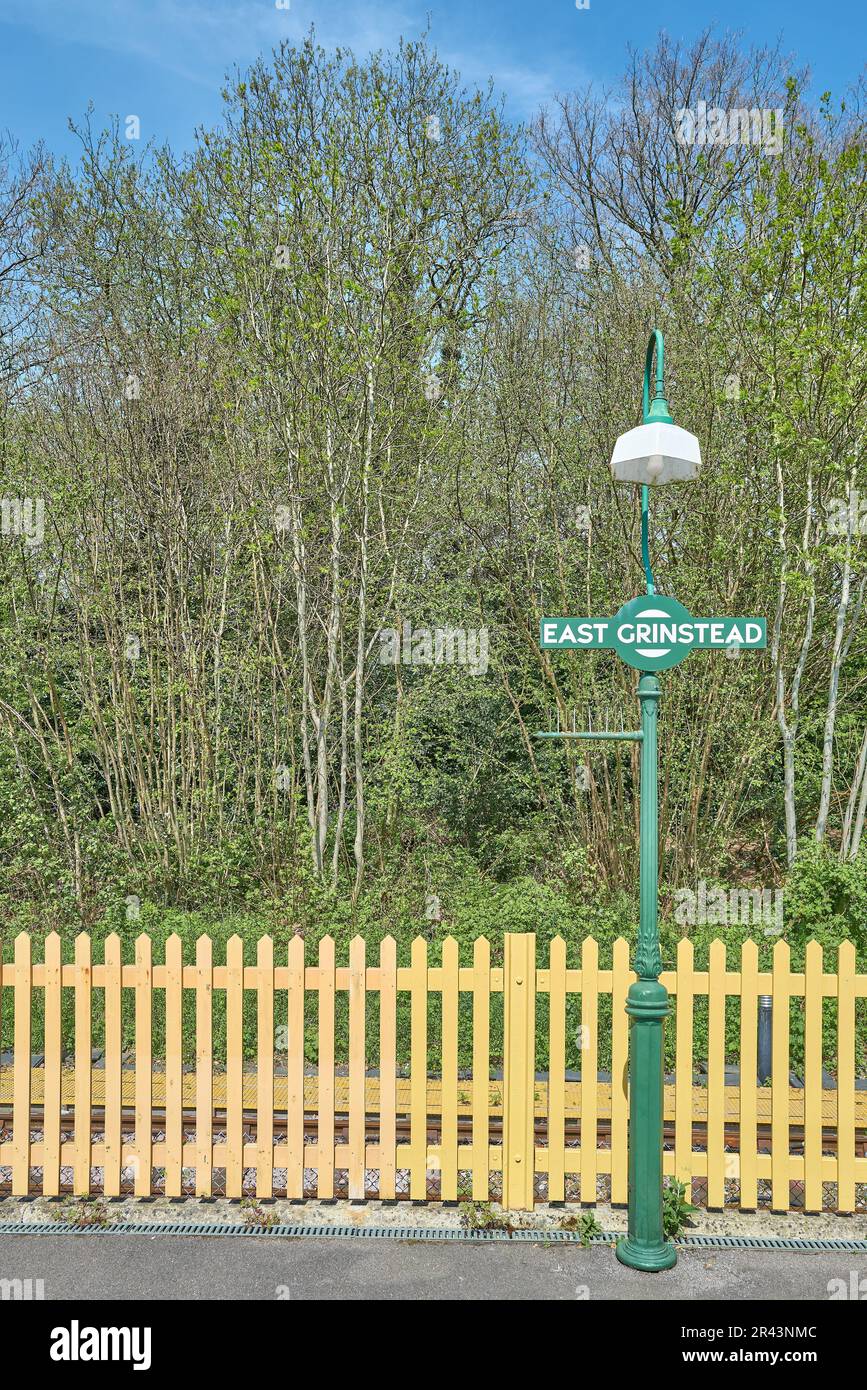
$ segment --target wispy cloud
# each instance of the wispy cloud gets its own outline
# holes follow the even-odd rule
[[[430,0],[290,0],[290,9],[278,8],[274,0],[77,0],[70,5],[51,0],[4,0],[1,20],[48,39],[137,59],[177,78],[215,91],[227,70],[237,63],[244,65],[285,38],[297,43],[314,25],[317,41],[327,48],[346,47],[361,55],[395,46],[400,37],[415,38],[430,24],[430,36],[442,59],[458,69],[468,83],[484,84],[492,76],[498,89],[506,93],[511,110],[518,116],[529,116],[568,80],[566,71],[539,70],[517,58],[505,37],[491,31],[478,41],[467,16],[459,11],[456,19],[430,9]]]
[[[218,84],[220,72],[238,58],[247,59],[260,50],[269,48],[300,27],[291,14],[261,0],[189,0],[188,4],[170,0],[77,0],[74,6],[58,6],[55,0],[5,0],[2,19],[53,41],[102,50],[120,56],[138,58],[185,80],[213,87]]]
[[[574,66],[569,74],[564,70],[556,73],[550,69],[539,70],[514,64],[506,57],[494,51],[470,52],[466,50],[453,50],[437,45],[440,58],[459,72],[468,85],[485,86],[490,79],[494,79],[495,91],[506,94],[512,114],[524,119],[534,116],[541,106],[548,103],[557,92],[575,83]]]

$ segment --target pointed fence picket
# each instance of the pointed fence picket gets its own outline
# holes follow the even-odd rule
[[[548,992],[549,998],[549,1062],[548,1107],[548,1199],[552,1202],[562,1202],[565,1196],[565,1127],[566,1105],[566,1009],[567,987],[566,944],[561,937],[551,942]]]
[[[628,1198],[628,1054],[629,1022],[625,1007],[629,984],[633,977],[629,965],[629,943],[619,938],[614,944],[612,955],[612,1017],[611,1146],[611,1199],[614,1204],[625,1205]]]
[[[822,1032],[823,998],[822,990],[823,952],[820,944],[812,940],[807,947],[805,958],[805,1067],[804,1081],[805,1103],[804,1141],[805,1177],[804,1205],[806,1211],[817,1212],[822,1210],[822,1187],[821,1168],[822,1146]]]
[[[14,1033],[12,1186],[14,1195],[27,1195],[30,1181],[31,1035],[32,984],[33,986],[31,941],[29,935],[22,933],[16,938],[14,968]]]
[[[44,1036],[45,1043],[44,1116],[43,1192],[45,1196],[58,1196],[60,1191],[61,1098],[61,1064],[62,1060],[61,1015],[62,992],[61,977],[61,943],[57,933],[52,933],[45,939],[45,991]]]
[[[418,937],[411,946],[410,991],[411,1004],[410,1117],[410,1143],[408,1156],[410,1175],[410,1196],[412,1200],[427,1200],[427,1010],[428,988],[427,942]]]
[[[397,1035],[397,974],[396,941],[389,935],[381,942],[380,953],[379,1083],[380,1087],[379,1131],[379,1195],[382,1200],[394,1200],[396,1195]],[[320,1095],[322,1084],[322,1073],[320,1068]]]
[[[288,954],[287,1022],[287,1057],[286,1160],[286,1197],[299,1200],[304,1194],[305,1141],[304,1128],[304,1070],[305,1014],[304,941],[300,935],[295,935],[289,945]]]
[[[361,937],[354,937],[350,946],[349,987],[349,1133],[348,1182],[350,1198],[363,1200],[366,1194],[365,1165],[366,1119],[365,1087],[366,1075],[366,991],[365,942]]]
[[[213,984],[212,943],[208,937],[200,936],[196,943],[196,984],[195,1007],[196,1061],[196,1119],[195,1123],[196,1143],[196,1195],[200,1197],[212,1196],[213,1132],[213,1051],[212,992]]]
[[[120,1196],[122,1159],[121,1150],[121,1118],[122,1046],[121,997],[122,990],[121,959],[121,943],[117,934],[113,933],[106,938],[103,975],[104,1019],[104,1084],[105,1088],[103,1160],[103,1192],[108,1197]]]
[[[724,1204],[725,1158],[724,1132],[725,1122],[725,1000],[726,948],[720,940],[711,944],[709,953],[707,1089],[708,1116],[707,1121],[707,1159],[708,1165],[707,1198],[708,1208],[722,1209]]]
[[[150,1197],[152,1186],[152,1153],[153,1141],[152,1118],[153,1107],[152,1036],[153,992],[152,944],[150,938],[143,934],[136,940],[136,956],[137,978],[135,984],[135,1148],[134,1194],[138,1197]]]
[[[443,942],[442,953],[441,1015],[442,1025],[442,1047],[440,1165],[440,1196],[443,1201],[456,1201],[458,1193],[458,1028],[459,1006],[459,962],[458,943],[451,937]]]
[[[471,982],[473,997],[473,1017],[472,1130],[472,1200],[487,1201],[490,1193],[490,1001],[491,988],[490,943],[484,938],[478,938],[474,944]]]
[[[694,1002],[696,983],[693,968],[694,950],[692,941],[680,939],[677,951],[675,1008],[676,1049],[675,1114],[675,1170],[686,1189],[686,1200],[690,1202],[692,1194],[693,1154],[693,1090]]]
[[[175,1198],[182,1196],[183,1134],[182,1086],[183,1078],[183,1032],[182,1010],[183,988],[182,943],[175,934],[167,939],[165,951],[165,1137],[164,1145],[165,1196]]]
[[[583,941],[578,965],[568,966],[566,942],[556,937],[539,965],[534,935],[507,935],[502,949],[479,937],[465,966],[456,940],[446,938],[432,960],[424,938],[412,942],[408,963],[398,966],[396,942],[384,937],[375,962],[358,936],[340,965],[331,938],[320,939],[316,963],[306,962],[304,937],[295,935],[278,958],[268,936],[256,943],[253,965],[239,936],[226,942],[224,964],[205,935],[186,964],[181,939],[169,936],[159,962],[145,933],[125,964],[118,935],[106,937],[101,961],[93,963],[90,937],[78,935],[70,959],[56,933],[45,937],[42,959],[34,961],[31,937],[21,932],[0,969],[0,1014],[13,1045],[12,1064],[0,1066],[0,1185],[15,1194],[181,1195],[366,1197],[484,1201],[501,1194],[515,1208],[540,1200],[626,1203],[627,1189],[629,943],[614,942],[610,969],[600,967],[596,941]],[[674,969],[661,977],[672,996],[670,1056],[676,1075],[665,1077],[665,1173],[706,1192],[707,1205],[821,1210],[826,1198],[842,1213],[863,1209],[867,1190],[867,1091],[856,1084],[857,1025],[864,1019],[867,975],[858,973],[854,943],[841,943],[833,971],[818,942],[807,945],[803,972],[792,970],[790,946],[776,942],[771,970],[760,971],[757,944],[744,942],[737,963],[721,942],[711,943],[706,970],[695,970],[692,942],[681,940]],[[773,1000],[771,1086],[757,1085],[757,1007],[761,993]],[[803,1086],[790,1080],[792,1021],[804,1015]],[[837,1034],[834,1056],[823,1057],[824,1009],[834,1010]],[[604,1037],[599,1019],[610,1017],[610,1075],[598,1071]],[[706,1054],[696,1056],[698,1006],[707,1010]],[[399,1023],[408,1021],[409,1070],[400,1068]],[[725,1076],[732,1036],[738,1040],[739,1077]],[[493,1020],[503,1015],[502,1071]],[[154,1019],[164,1021],[163,1044],[155,1056]],[[245,1035],[245,999],[251,1004],[254,1036]],[[103,1047],[91,1056],[101,1019]],[[215,1040],[220,1018],[226,1054]]]
[[[740,1179],[739,1198],[741,1207],[751,1211],[758,1205],[758,1156],[757,1152],[758,1082],[758,945],[750,940],[742,946],[740,985],[740,1050],[739,1105]],[[819,1053],[821,1061],[821,1043],[819,1043]]]
[[[244,986],[243,943],[240,937],[233,935],[227,943],[226,990],[226,1096],[225,1193],[228,1198],[241,1199],[243,1191],[244,1149],[243,1120],[243,1020]]]
[[[789,1140],[790,976],[789,972],[790,952],[787,943],[779,941],[775,944],[773,956],[773,1013],[772,1036],[771,1103],[772,1112],[771,1129],[771,1142],[772,1210],[783,1212],[789,1207]]]
[[[269,936],[259,939],[257,947],[257,1082],[256,1105],[256,1183],[255,1192],[257,1198],[271,1198],[273,1194],[274,1084],[274,961],[273,941]]]
[[[82,933],[76,938],[74,983],[75,993],[75,1051],[74,1090],[75,1154],[73,1176],[73,1188],[76,1194],[86,1196],[90,1191],[92,1155],[92,1130],[91,1126],[92,1100],[91,1044],[92,1034],[92,983],[91,942],[89,937]],[[17,1085],[14,1092],[16,1105],[20,1097]],[[16,1178],[13,1172],[13,1190],[16,1190]],[[16,1053],[19,1046],[16,1031]],[[29,1083],[28,1079],[28,1103],[29,1107]],[[29,1042],[26,1051],[29,1055]]]

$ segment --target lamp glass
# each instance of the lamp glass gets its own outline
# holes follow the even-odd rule
[[[656,421],[636,427],[620,436],[615,443],[610,465],[615,482],[656,486],[668,483],[696,480],[702,464],[698,439],[687,431],[673,424]]]

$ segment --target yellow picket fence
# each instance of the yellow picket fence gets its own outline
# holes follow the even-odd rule
[[[360,937],[350,943],[348,965],[337,965],[333,940],[319,942],[317,963],[306,963],[304,940],[296,936],[278,964],[270,937],[258,940],[256,965],[244,964],[241,938],[228,940],[224,964],[214,964],[211,939],[198,938],[194,964],[184,964],[180,938],[168,938],[163,963],[154,963],[150,938],[137,938],[134,963],[122,963],[120,938],[108,936],[102,963],[93,963],[89,936],[76,938],[73,961],[63,963],[59,936],[46,936],[43,962],[33,962],[30,936],[22,932],[0,974],[0,1018],[14,1009],[14,1060],[0,1070],[0,1183],[13,1193],[134,1195],[320,1198],[501,1199],[508,1208],[530,1209],[536,1201],[627,1202],[628,1024],[624,1001],[632,978],[627,941],[614,943],[611,969],[600,969],[597,942],[583,941],[579,966],[567,966],[566,942],[557,938],[540,969],[533,934],[505,934],[501,964],[492,964],[489,940],[476,939],[471,964],[460,965],[457,941],[446,938],[433,965],[425,939],[413,941],[409,965],[398,966],[395,940],[384,939],[373,964]],[[705,1188],[708,1207],[790,1209],[794,1184],[806,1211],[861,1209],[867,1189],[867,1092],[855,1086],[856,1000],[867,997],[867,975],[857,973],[854,945],[843,942],[832,974],[817,943],[807,946],[804,972],[792,972],[788,944],[776,942],[771,972],[759,971],[757,944],[745,943],[732,969],[721,941],[711,945],[708,970],[694,970],[692,944],[682,940],[675,969],[661,976],[671,996],[677,1060],[674,1085],[665,1085],[666,1173]],[[758,996],[774,1000],[771,1087],[756,1085]],[[726,1000],[739,999],[739,1085],[725,1085]],[[790,1009],[804,1010],[804,1086],[790,1085]],[[567,1074],[567,999],[580,995],[581,1075]],[[611,995],[611,1082],[598,1080],[599,1000]],[[707,999],[706,1082],[696,1085],[694,1050],[695,1003]],[[256,1002],[256,1069],[244,1065],[244,1001],[250,991]],[[409,1075],[398,1067],[398,998],[409,1000]],[[429,1074],[429,996],[437,996],[441,1059],[437,1075]],[[225,1056],[214,1056],[213,992],[225,993]],[[836,1005],[836,1056],[823,1059],[823,1001]],[[502,1071],[492,1079],[492,1000],[502,1009]],[[537,1072],[537,1003],[546,997],[547,1072]],[[126,990],[134,1000],[134,1058],[123,1051],[122,1002]],[[195,1065],[184,1066],[184,999],[194,1006]],[[64,1061],[62,1011],[65,991],[74,1011],[74,1058]],[[44,1062],[32,1062],[33,1005],[41,990]],[[337,1056],[336,1005],[348,997],[348,1050]],[[104,1028],[102,1065],[92,1065],[93,1011],[100,1002]],[[459,1027],[471,1027],[472,1075],[459,1072]],[[163,1056],[153,1057],[154,1001],[166,1020]],[[316,1067],[305,1065],[305,1017],[318,1044]],[[275,1002],[281,1026],[280,1063],[275,1068]],[[836,1086],[823,1089],[823,1061],[835,1075]],[[367,1028],[370,996],[376,999],[376,1029]]]

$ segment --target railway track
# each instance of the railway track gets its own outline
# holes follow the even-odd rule
[[[739,1152],[739,1125],[728,1123],[724,1127],[724,1143],[731,1152]],[[131,1106],[121,1109],[121,1127],[124,1138],[135,1132],[135,1111]],[[492,1144],[502,1143],[502,1117],[492,1113],[489,1117],[489,1139]],[[822,1147],[825,1152],[837,1153],[837,1132],[833,1127],[822,1127]],[[334,1114],[335,1139],[349,1139],[349,1115]],[[304,1138],[314,1140],[318,1137],[318,1117],[309,1111],[304,1118]],[[91,1111],[91,1134],[98,1134],[104,1131],[104,1108],[96,1106]],[[789,1125],[790,1147],[795,1153],[804,1142],[804,1126]],[[151,1128],[152,1134],[165,1131],[165,1108],[153,1107]],[[213,1132],[225,1131],[226,1111],[224,1107],[214,1107],[211,1118]],[[274,1136],[285,1136],[287,1128],[286,1113],[275,1109],[273,1113]],[[244,1131],[256,1135],[257,1111],[250,1109],[241,1112]],[[565,1123],[566,1140],[580,1141],[581,1120],[567,1119]],[[459,1115],[457,1125],[458,1138],[470,1139],[473,1131],[471,1118]],[[440,1137],[439,1116],[428,1114],[428,1142],[437,1143]],[[30,1131],[41,1131],[44,1107],[37,1105],[30,1108]],[[378,1117],[369,1115],[366,1124],[366,1142],[376,1143],[379,1132]],[[547,1120],[538,1117],[533,1125],[536,1143],[547,1144]],[[707,1122],[694,1120],[692,1124],[693,1143],[700,1145],[707,1136]],[[185,1107],[181,1112],[184,1131],[196,1131],[196,1110]],[[610,1140],[611,1126],[609,1119],[598,1118],[595,1127],[597,1140]],[[408,1114],[396,1116],[397,1137],[409,1138],[411,1122]],[[867,1157],[867,1131],[859,1129],[856,1133],[855,1154],[859,1157]],[[60,1127],[62,1135],[72,1133],[75,1128],[75,1113],[61,1112]],[[12,1106],[0,1106],[0,1129],[12,1130]],[[772,1126],[761,1123],[757,1124],[757,1140],[770,1146]],[[675,1139],[675,1122],[667,1119],[664,1124],[664,1142],[673,1144]]]
[[[458,1159],[466,1155],[465,1168],[471,1168],[472,1119],[468,1116],[457,1117],[457,1143],[464,1147]],[[312,1111],[304,1115],[304,1138],[311,1154],[305,1169],[315,1170],[318,1117]],[[349,1160],[349,1115],[336,1112],[333,1119],[334,1142],[338,1149],[345,1144]],[[135,1133],[135,1110],[130,1105],[120,1109],[121,1142],[130,1143]],[[607,1118],[597,1118],[595,1129],[595,1148],[605,1150],[611,1148],[611,1124]],[[488,1118],[488,1144],[494,1148],[503,1144],[503,1116],[491,1113]],[[91,1138],[98,1144],[105,1131],[104,1106],[93,1106],[90,1119]],[[156,1105],[151,1112],[151,1138],[157,1143],[165,1133],[165,1108]],[[242,1121],[245,1143],[255,1142],[257,1119],[256,1109],[243,1109]],[[399,1113],[395,1118],[396,1141],[408,1144],[412,1137],[410,1115]],[[771,1154],[772,1126],[758,1123],[756,1133],[757,1153]],[[576,1149],[580,1145],[581,1119],[566,1119],[565,1124],[566,1147]],[[739,1125],[727,1123],[723,1132],[725,1149],[732,1154],[740,1151]],[[699,1152],[707,1149],[707,1123],[694,1120],[692,1126],[692,1146]],[[44,1106],[34,1104],[29,1110],[29,1130],[35,1141],[44,1124]],[[226,1131],[226,1108],[215,1105],[211,1115],[211,1129],[215,1140]],[[287,1113],[275,1110],[272,1117],[274,1143],[278,1144],[287,1136]],[[185,1143],[196,1131],[196,1110],[185,1106],[180,1114]],[[821,1150],[827,1155],[837,1155],[837,1132],[832,1126],[822,1128]],[[8,1141],[12,1135],[12,1106],[0,1104],[0,1138]],[[805,1139],[803,1126],[789,1126],[789,1150],[796,1156],[802,1153]],[[374,1145],[379,1142],[379,1117],[375,1112],[367,1115],[364,1143]],[[427,1141],[430,1146],[441,1142],[440,1116],[428,1112]],[[75,1115],[68,1107],[60,1115],[61,1136],[71,1136],[75,1129]],[[536,1146],[547,1145],[547,1120],[538,1116],[533,1127]],[[427,1173],[427,1200],[440,1201],[438,1174]],[[855,1157],[867,1158],[867,1129],[856,1130]],[[673,1119],[664,1122],[663,1143],[667,1149],[674,1149],[676,1128]],[[348,1198],[348,1187],[335,1180],[329,1194],[335,1199]],[[379,1190],[375,1182],[365,1182],[365,1200],[378,1200]],[[316,1181],[305,1183],[304,1200],[317,1199]],[[192,1199],[196,1194],[195,1183],[183,1181],[181,1196]],[[59,1195],[64,1198],[74,1196],[72,1184],[61,1179]],[[740,1209],[726,1184],[725,1206]],[[31,1180],[29,1196],[43,1196],[39,1183]],[[11,1195],[11,1183],[0,1180],[0,1196]],[[398,1182],[396,1200],[410,1201],[409,1189],[402,1191]],[[134,1196],[132,1184],[124,1181],[121,1198]],[[697,1174],[695,1199],[701,1202],[701,1187],[705,1180]],[[567,1185],[566,1201],[577,1200],[577,1187],[571,1194]],[[216,1197],[224,1196],[218,1180],[212,1193]],[[539,1189],[539,1200],[544,1200],[544,1190]],[[341,1168],[336,1154],[336,1172]],[[244,1194],[253,1198],[253,1188]],[[496,1199],[499,1189],[490,1194]],[[497,1182],[495,1166],[492,1175]]]

